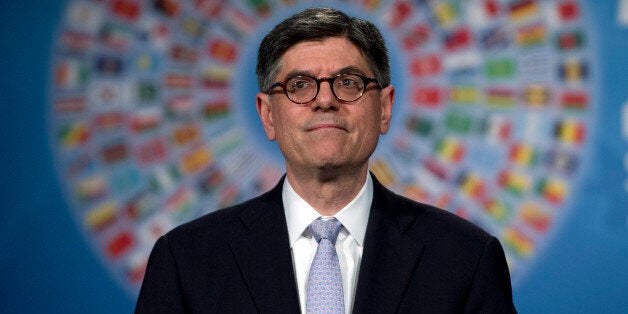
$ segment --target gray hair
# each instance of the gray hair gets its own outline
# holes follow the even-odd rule
[[[307,41],[315,41],[333,37],[342,37],[347,39],[361,51],[379,83],[383,87],[390,85],[391,78],[388,51],[381,33],[373,23],[355,17],[351,17],[340,11],[328,8],[311,8],[298,13],[284,20],[272,29],[263,39],[259,47],[256,71],[257,79],[260,91],[266,92],[273,83],[280,69],[280,59],[286,51],[296,44]]]

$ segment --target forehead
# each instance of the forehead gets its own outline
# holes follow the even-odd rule
[[[291,72],[304,72],[319,76],[325,76],[333,74],[344,68],[350,67],[360,69],[365,74],[371,74],[365,57],[359,49],[355,45],[345,38],[337,37],[333,37],[317,41],[307,41],[298,43],[287,50],[281,58],[281,68],[278,74],[279,78]]]

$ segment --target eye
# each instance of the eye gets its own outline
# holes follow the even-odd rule
[[[361,79],[357,76],[353,75],[341,75],[336,79],[336,83],[338,87],[346,90],[357,90],[361,89],[361,85],[362,85]]]
[[[288,81],[287,87],[288,91],[292,92],[296,92],[309,89],[316,84],[315,83],[312,79],[311,79],[307,77],[296,77],[289,80]]]

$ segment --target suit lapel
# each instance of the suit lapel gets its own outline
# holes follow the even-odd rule
[[[298,294],[295,281],[289,243],[286,221],[281,198],[281,191],[282,181],[272,191],[252,202],[248,208],[241,214],[240,219],[248,230],[242,235],[232,240],[229,245],[241,271],[243,277],[259,311],[263,313],[299,313]]]
[[[354,304],[354,313],[372,312],[393,313],[397,311],[408,282],[418,263],[423,247],[421,243],[409,235],[407,231],[413,224],[417,213],[403,211],[401,202],[391,202],[392,193],[386,190],[373,175],[374,187],[373,202],[367,228],[364,251],[359,273],[357,289]]]

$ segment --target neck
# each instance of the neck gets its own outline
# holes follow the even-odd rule
[[[307,173],[291,171],[287,168],[287,179],[297,194],[301,197],[319,213],[324,216],[331,216],[335,214],[351,202],[359,192],[365,183],[367,173],[368,165],[366,165],[352,171],[317,171],[314,173],[309,172]]]

